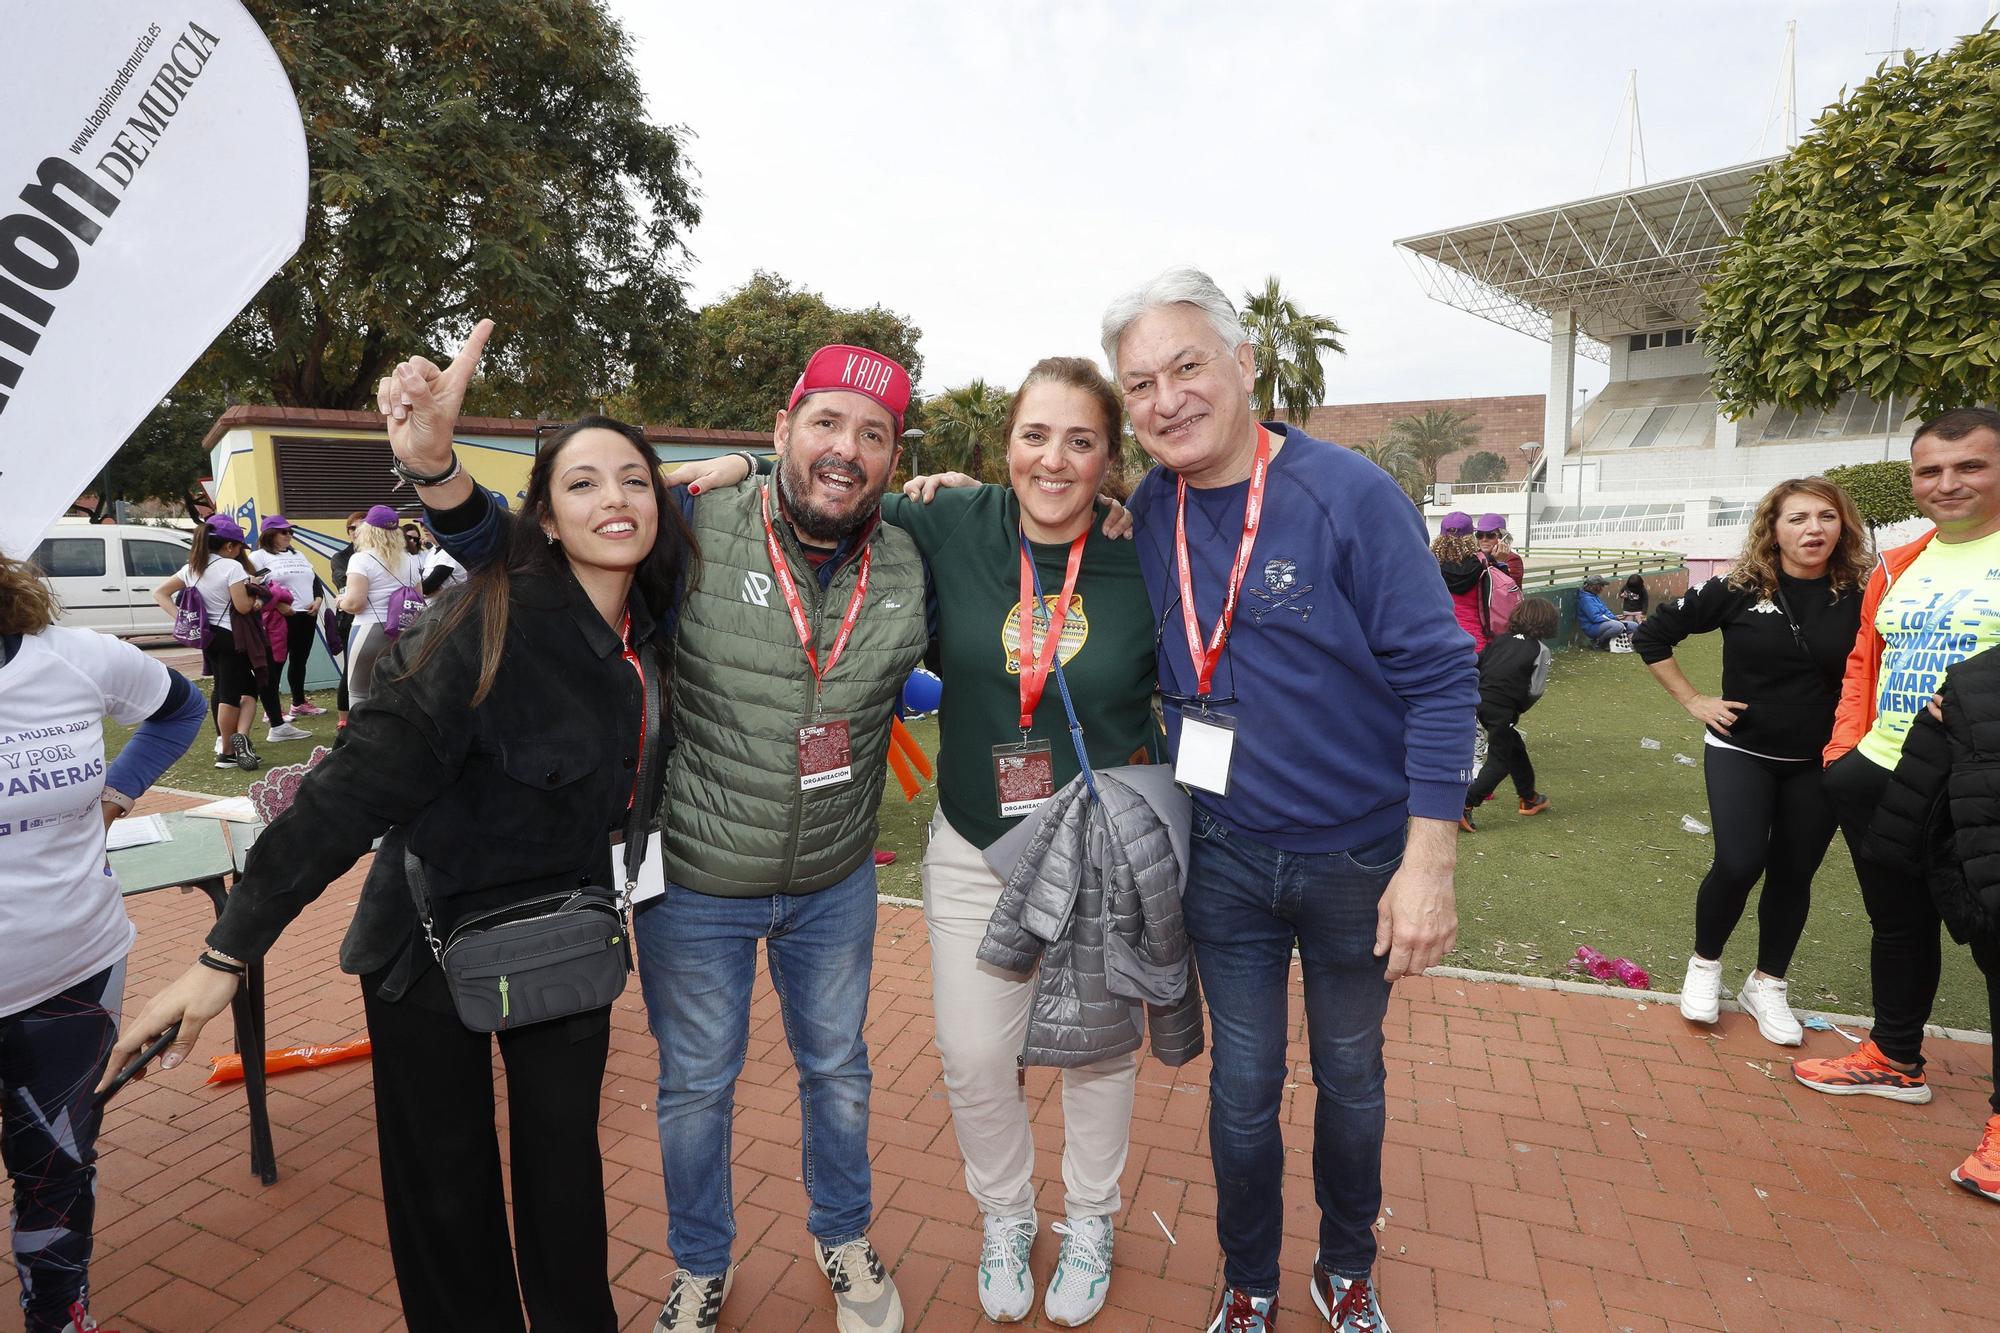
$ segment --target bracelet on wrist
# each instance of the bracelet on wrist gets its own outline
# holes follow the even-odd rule
[[[101,789],[100,802],[117,808],[121,814],[129,813],[134,803],[134,798],[107,786]]]
[[[241,979],[247,976],[247,965],[205,949],[197,957],[197,964]]]
[[[449,467],[442,472],[434,474],[420,473],[406,466],[400,458],[392,456],[391,467],[392,474],[418,487],[433,487],[445,484],[457,477],[463,468],[454,451]]]

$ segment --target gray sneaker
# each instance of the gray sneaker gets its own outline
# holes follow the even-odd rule
[[[1021,1215],[985,1218],[979,1272],[979,1299],[986,1318],[998,1323],[1020,1322],[1028,1316],[1034,1304],[1034,1286],[1028,1260],[1038,1224],[1033,1211]]]
[[[1097,1315],[1105,1303],[1112,1268],[1113,1234],[1111,1219],[1105,1215],[1066,1219],[1052,1228],[1063,1237],[1056,1268],[1046,1293],[1044,1307],[1048,1319],[1056,1325],[1068,1327],[1081,1326]]]
[[[711,1333],[718,1327],[720,1310],[726,1301],[733,1278],[733,1267],[720,1276],[703,1278],[679,1269],[672,1275],[669,1294],[652,1333]]]
[[[878,1255],[865,1236],[830,1249],[814,1240],[815,1257],[829,1281],[836,1301],[838,1333],[900,1333],[904,1326],[904,1315],[899,1295]]]
[[[313,734],[309,731],[286,722],[267,729],[267,742],[286,742],[310,739]]]

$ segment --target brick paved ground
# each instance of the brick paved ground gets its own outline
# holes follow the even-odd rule
[[[1936,1042],[1930,1050],[1938,1098],[1926,1108],[1812,1095],[1790,1080],[1786,1060],[1734,1014],[1712,1035],[1693,1032],[1671,1009],[1494,984],[1427,979],[1398,986],[1389,1016],[1390,1116],[1381,1282],[1398,1333],[1432,1329],[2000,1329],[2000,1210],[1945,1183],[1986,1116],[1988,1048]],[[249,1176],[241,1091],[201,1087],[194,1067],[154,1077],[119,1099],[104,1131],[95,1310],[124,1333],[283,1329],[361,1333],[401,1326],[381,1218],[367,1063],[280,1076],[270,1093],[282,1179],[266,1190]],[[976,1215],[963,1191],[930,1029],[925,938],[916,909],[882,907],[869,1034],[875,1072],[876,1244],[895,1269],[913,1330],[950,1333],[981,1327],[975,1292]],[[1201,1328],[1220,1280],[1204,1129],[1206,1062],[1178,1071],[1143,1065],[1110,1306],[1093,1326],[1105,1333]],[[760,982],[748,1068],[739,1092],[734,1168],[743,1261],[723,1326],[762,1333],[833,1328],[825,1284],[807,1254],[793,1078],[769,985]],[[670,1270],[651,1099],[654,1055],[634,986],[618,1007],[602,1116],[615,1288],[625,1329],[649,1329]],[[282,941],[270,966],[269,1032],[274,1045],[343,1040],[362,1031],[358,991],[333,960],[360,878],[340,880]],[[1316,1226],[1308,1167],[1313,1095],[1297,1029],[1285,1119],[1292,1155],[1286,1202],[1285,1325],[1300,1328],[1311,1314],[1305,1284]],[[141,931],[129,994],[144,997],[184,965],[210,914],[198,895],[156,894],[131,904]],[[1060,1100],[1048,1071],[1032,1074],[1043,1207],[1060,1215]],[[1847,1049],[1835,1034],[1808,1033],[1807,1055]],[[203,1055],[226,1049],[226,1022],[203,1034]],[[1056,1244],[1044,1233],[1034,1263],[1045,1280]]]

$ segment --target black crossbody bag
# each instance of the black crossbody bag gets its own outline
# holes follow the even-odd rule
[[[629,913],[648,839],[647,817],[659,794],[662,681],[652,643],[639,650],[645,704],[637,787],[624,832],[623,890],[591,887],[537,897],[473,915],[455,925],[441,942],[434,931],[432,903],[422,862],[406,849],[405,874],[426,940],[444,975],[456,1012],[467,1028],[481,1033],[508,1030],[609,1006],[624,990],[632,965]]]

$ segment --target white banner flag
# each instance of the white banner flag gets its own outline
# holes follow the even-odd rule
[[[8,77],[0,87],[0,461],[0,551],[26,555],[148,413],[302,242],[307,198],[307,154],[300,114],[282,64],[238,0],[0,0],[0,29],[9,39]]]

